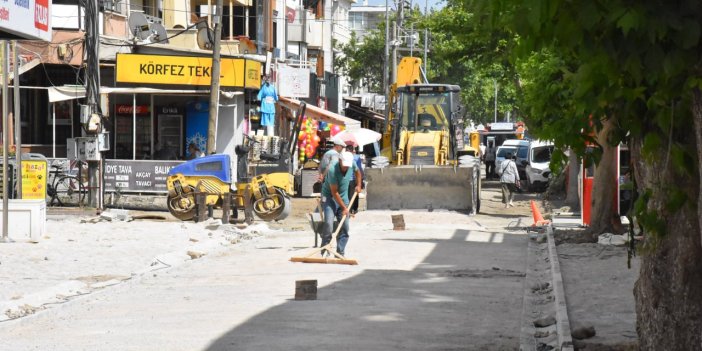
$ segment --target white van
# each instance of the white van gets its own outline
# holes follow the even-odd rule
[[[549,166],[554,148],[554,144],[551,142],[535,140],[530,143],[528,153],[528,162],[526,166],[526,177],[529,190],[544,189],[547,187],[551,173]]]

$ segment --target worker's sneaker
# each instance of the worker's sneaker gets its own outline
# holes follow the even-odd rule
[[[509,204],[505,204],[504,208],[508,208],[509,206]]]
[[[509,207],[514,207],[513,201],[512,203],[511,201],[508,203]]]

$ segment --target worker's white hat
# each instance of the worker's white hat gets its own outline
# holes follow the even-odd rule
[[[340,138],[336,137],[332,137],[331,140],[332,141],[334,145],[336,145],[344,147],[346,146],[346,143]]]
[[[352,153],[347,151],[345,151],[341,153],[341,158],[340,158],[342,166],[350,167],[353,165],[354,161],[354,157]]]

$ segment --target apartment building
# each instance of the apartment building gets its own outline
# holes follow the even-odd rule
[[[362,40],[369,32],[380,27],[378,26],[385,21],[386,6],[369,6],[366,0],[364,3],[360,5],[352,7],[349,11],[349,26],[351,31],[355,32],[358,38]]]

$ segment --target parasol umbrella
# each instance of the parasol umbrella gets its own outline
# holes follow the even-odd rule
[[[336,138],[340,140],[347,145],[359,146],[355,136],[351,133],[346,131],[342,131],[338,133],[332,138]]]
[[[346,143],[352,143],[356,146],[362,147],[365,145],[373,143],[380,140],[381,134],[372,130],[365,128],[359,128],[359,129],[352,131],[345,130],[338,133],[335,137],[338,137]]]

